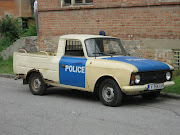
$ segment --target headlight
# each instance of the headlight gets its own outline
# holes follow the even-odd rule
[[[170,72],[166,72],[166,79],[168,82],[171,78],[171,73]]]
[[[141,78],[140,75],[135,75],[135,80],[134,80],[136,84],[140,83]]]

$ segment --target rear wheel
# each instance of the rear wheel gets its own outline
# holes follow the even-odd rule
[[[157,91],[153,92],[147,93],[141,95],[144,99],[153,100],[157,98],[158,96],[159,98],[160,92],[161,91]]]
[[[123,96],[123,94],[115,80],[111,79],[107,79],[103,81],[100,86],[99,92],[99,96],[102,103],[107,106],[113,106],[111,107],[119,106],[121,104]]]
[[[31,75],[29,81],[29,87],[31,91],[34,95],[44,95],[45,94],[47,90],[47,86],[43,80],[43,79],[39,73],[34,73],[32,74]]]

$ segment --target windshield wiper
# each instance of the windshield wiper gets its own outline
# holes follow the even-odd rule
[[[94,53],[92,54],[103,54],[109,56],[111,56],[112,58],[113,55],[109,53],[99,52]]]
[[[108,51],[107,54],[115,54],[115,52],[113,51]]]
[[[126,56],[130,56],[130,54],[122,54],[124,53],[120,54],[115,54],[117,53],[113,51],[109,51],[108,54],[113,54]]]

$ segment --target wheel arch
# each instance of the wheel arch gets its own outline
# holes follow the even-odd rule
[[[95,84],[93,93],[98,94],[100,85],[105,79],[112,79],[119,85],[118,83],[115,78],[109,75],[104,75],[106,76],[101,76],[96,82]],[[121,86],[119,86],[119,87],[120,87]]]
[[[41,75],[42,79],[43,77],[39,70],[33,69],[29,71],[28,72],[25,79],[23,79],[23,84],[29,84],[29,79],[31,75],[31,74],[35,73],[39,73]]]

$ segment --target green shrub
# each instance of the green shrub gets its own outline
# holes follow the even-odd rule
[[[22,23],[19,18],[13,18],[12,16],[6,15],[6,17],[1,20],[0,23],[0,32],[3,37],[8,37],[11,42],[13,42],[19,38],[21,37],[24,32],[22,28]]]
[[[6,15],[6,17],[1,20],[0,23],[0,32],[2,36],[2,38],[0,40],[0,53],[3,49],[4,50],[11,45],[12,45],[12,43],[18,39],[23,35],[24,31],[22,28],[22,21],[18,18],[13,18],[12,16]]]
[[[13,44],[13,40],[12,42],[9,37],[4,37],[0,39],[0,52],[4,50],[8,47]]]
[[[23,36],[25,37],[30,36],[36,36],[37,34],[36,28],[36,24],[35,23],[30,25],[29,24],[29,28],[25,30],[25,32]]]

